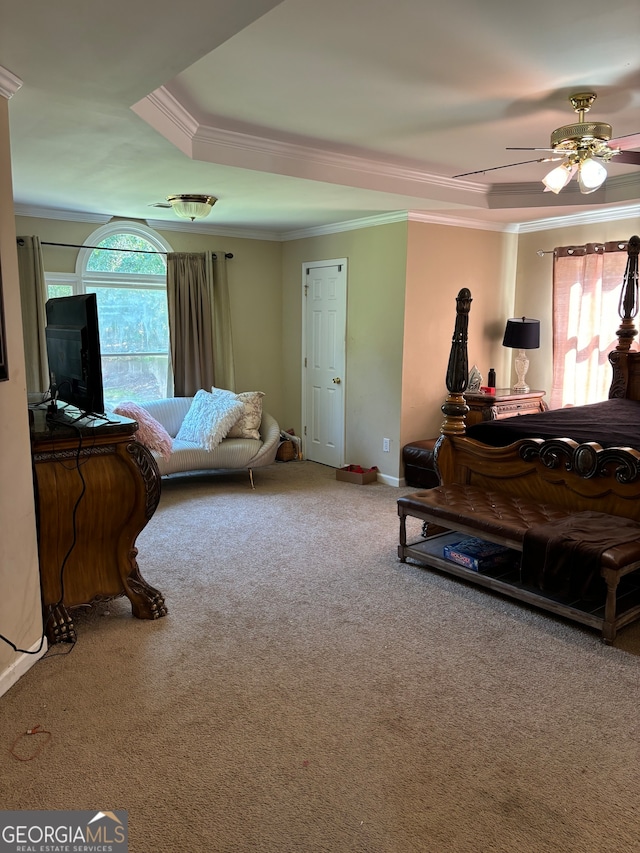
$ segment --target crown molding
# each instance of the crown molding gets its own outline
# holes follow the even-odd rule
[[[339,233],[398,222],[407,221],[409,212],[405,211],[394,211],[389,213],[377,215],[319,226],[314,226],[281,233],[280,240],[285,241],[302,239]]]
[[[463,228],[510,233],[529,233],[579,225],[598,224],[604,222],[640,218],[640,204],[627,207],[596,209],[567,216],[553,217],[519,223],[495,223],[472,218],[412,210],[397,211],[350,220],[288,231],[276,231],[229,227],[197,221],[193,223],[150,219],[142,220],[136,219],[159,231],[195,233],[276,242],[283,242],[350,231],[405,221],[411,221]],[[41,208],[17,204],[13,212],[18,216],[82,222],[90,224],[105,224],[117,218],[127,222],[130,218],[48,208]]]
[[[23,81],[7,69],[0,65],[0,94],[8,100],[20,89],[23,84]]]
[[[114,216],[50,208],[45,208],[16,204],[14,208],[14,215],[18,216],[79,222],[102,225],[116,220],[125,222],[130,221],[144,223],[158,231],[182,232],[270,241],[279,241],[283,239],[281,232],[254,229],[227,227],[214,224],[206,224],[198,220],[193,223],[188,222],[147,219]]]
[[[266,157],[300,161],[324,168],[354,171],[394,180],[441,187],[451,190],[461,190],[477,194],[486,195],[487,190],[486,186],[473,182],[456,180],[413,167],[403,166],[369,157],[318,148],[312,145],[275,139],[249,133],[213,127],[200,126],[194,137],[194,144],[199,143],[204,146],[222,147],[254,153]]]
[[[91,224],[106,224],[111,218],[109,215],[67,210],[55,208],[49,208],[20,204],[14,204],[14,215],[19,216],[50,219],[57,220],[83,222]]]
[[[175,126],[183,133],[193,139],[199,128],[199,123],[194,117],[169,90],[164,87],[160,87],[152,92],[150,95],[143,99],[139,103],[147,101],[165,116],[170,119]],[[134,105],[133,109],[138,105]]]
[[[514,223],[493,222],[480,220],[472,218],[449,216],[445,214],[433,213],[426,213],[419,211],[409,211],[409,220],[420,222],[480,230],[504,232],[507,233],[517,233],[519,226]]]
[[[152,92],[135,104],[130,109],[189,157],[192,157],[192,143],[199,126],[198,122],[184,106],[164,87],[160,87]]]
[[[326,235],[399,222],[410,221],[490,231],[517,232],[519,225],[500,223],[495,223],[467,218],[459,218],[438,213],[427,213],[413,210],[409,211],[404,210],[325,225],[285,232],[282,236],[282,240],[293,240]]]
[[[346,173],[355,176],[356,186],[390,192],[426,195],[427,188],[456,193],[461,198],[469,195],[486,197],[488,190],[486,185],[431,173],[416,166],[401,165],[373,157],[366,153],[351,153],[325,149],[313,144],[314,140],[270,137],[260,133],[260,128],[239,130],[200,123],[167,88],[161,86],[131,107],[134,112],[168,140],[194,160],[219,163],[244,168],[260,169],[266,163],[272,172],[274,161],[281,161],[284,174],[311,180],[331,180],[328,172],[332,173],[339,183]],[[218,155],[212,156],[215,148]]]
[[[598,224],[603,222],[620,221],[636,218],[640,220],[640,205],[634,205],[627,207],[601,209],[577,213],[573,215],[548,218],[522,223],[518,227],[518,233],[528,233],[580,225]]]

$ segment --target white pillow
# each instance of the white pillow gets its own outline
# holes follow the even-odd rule
[[[253,391],[249,392],[242,392],[234,396],[243,403],[243,413],[238,420],[231,428],[228,434],[228,438],[247,438],[257,440],[261,439],[259,431],[262,420],[263,407],[262,404],[262,399],[265,395],[263,391]],[[212,393],[219,389],[212,387]]]
[[[175,439],[193,442],[211,451],[217,447],[242,414],[244,409],[243,405],[232,392],[216,389],[216,393],[210,393],[202,389],[197,392],[185,417],[178,433]]]

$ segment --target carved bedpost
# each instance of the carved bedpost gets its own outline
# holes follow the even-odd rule
[[[640,237],[633,236],[629,239],[627,248],[628,258],[625,275],[618,311],[621,318],[621,325],[616,333],[618,338],[617,351],[628,352],[637,333],[635,328],[634,319],[638,312],[638,257],[640,249]]]
[[[441,435],[463,435],[465,431],[465,416],[469,410],[463,394],[467,387],[468,375],[468,356],[467,351],[468,317],[472,300],[470,292],[467,288],[461,288],[456,299],[456,319],[446,377],[446,383],[449,393],[441,409],[445,416],[441,429]]]
[[[628,258],[618,310],[621,321],[620,327],[617,331],[618,343],[615,349],[608,353],[608,359],[612,368],[612,380],[609,390],[608,398],[624,398],[628,396],[630,379],[628,354],[636,334],[634,319],[638,312],[638,258],[640,247],[640,237],[632,236],[629,240],[627,246]]]

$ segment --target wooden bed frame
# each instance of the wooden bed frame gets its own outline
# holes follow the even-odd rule
[[[476,486],[486,490],[497,489],[504,493],[542,503],[549,503],[570,511],[594,510],[640,521],[640,449],[613,447],[603,448],[595,440],[581,444],[566,438],[549,439],[525,438],[506,447],[489,447],[465,435],[465,416],[468,410],[464,397],[468,373],[467,340],[468,317],[472,299],[469,290],[463,288],[458,295],[455,326],[446,378],[448,395],[442,409],[445,417],[434,453],[437,471],[443,485],[458,484]],[[640,352],[630,350],[637,333],[634,320],[638,310],[638,258],[640,238],[633,236],[628,243],[628,262],[620,308],[621,325],[617,332],[618,344],[608,357],[614,371],[608,398],[624,398],[640,401]]]

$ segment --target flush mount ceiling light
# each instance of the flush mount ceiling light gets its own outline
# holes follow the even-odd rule
[[[167,200],[177,216],[193,221],[208,216],[213,206],[216,202],[217,198],[209,195],[191,194],[168,195]]]

